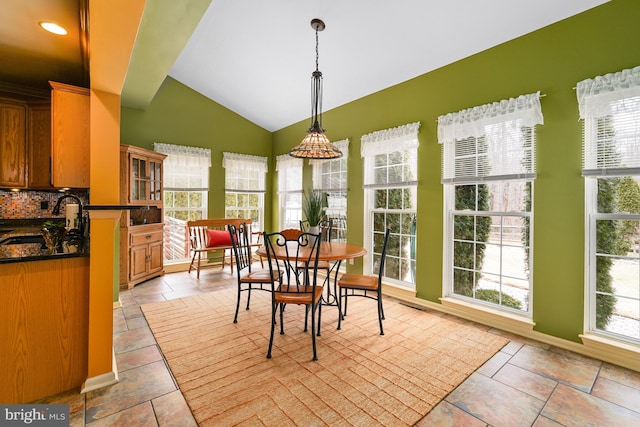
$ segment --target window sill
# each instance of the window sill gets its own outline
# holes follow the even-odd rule
[[[524,336],[529,335],[535,326],[535,322],[526,317],[485,306],[476,305],[469,302],[449,297],[444,297],[439,299],[443,306],[447,308],[447,312],[454,315],[483,324],[492,326],[502,330]]]
[[[579,336],[582,341],[585,348],[590,356],[621,366],[640,372],[640,347],[629,344],[594,334],[580,334]]]
[[[384,283],[383,288],[383,294],[390,297],[400,300],[414,306],[432,309],[496,328],[522,336],[526,336],[530,335],[536,323],[526,317],[482,306],[476,305],[453,298],[448,297],[440,298],[441,304],[436,303],[415,297],[415,292],[416,291]]]

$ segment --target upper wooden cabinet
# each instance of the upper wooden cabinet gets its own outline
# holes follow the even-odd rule
[[[46,102],[30,103],[27,107],[27,131],[28,159],[27,187],[35,189],[52,189],[50,172],[51,162],[51,106],[48,100]]]
[[[121,145],[121,179],[122,183],[121,188],[121,203],[125,204],[140,205],[149,205],[158,207],[162,207],[163,191],[162,179],[163,175],[163,161],[167,156],[164,154],[129,145]]]
[[[5,100],[0,100],[0,186],[5,187],[18,188],[22,188],[26,187],[26,160],[27,156],[26,133],[26,105],[23,103],[15,103]]]
[[[51,184],[57,188],[89,188],[89,173],[90,159],[89,155],[90,141],[90,98],[88,89],[54,82],[50,82],[52,88],[51,107],[52,111],[51,132]]]

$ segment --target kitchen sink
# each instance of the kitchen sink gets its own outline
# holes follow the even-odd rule
[[[31,244],[36,243],[41,244],[43,248],[47,248],[46,247],[43,237],[40,235],[25,235],[23,236],[14,236],[10,237],[0,240],[0,245],[6,245],[27,244]]]

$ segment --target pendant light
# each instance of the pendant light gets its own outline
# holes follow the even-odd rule
[[[342,153],[332,144],[324,133],[322,126],[322,74],[318,68],[318,32],[325,30],[325,23],[321,20],[316,18],[311,21],[311,27],[315,30],[316,40],[316,68],[311,77],[311,125],[306,134],[302,142],[289,151],[289,155],[298,158],[321,159],[333,159],[341,157]]]

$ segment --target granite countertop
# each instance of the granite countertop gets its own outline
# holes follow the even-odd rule
[[[44,240],[40,240],[41,232],[41,224],[47,219],[39,219],[37,220],[0,220],[0,263],[19,262],[45,260],[64,258],[81,257],[85,257],[89,255],[88,244],[85,243],[85,250],[78,252],[65,252],[49,254],[44,244]],[[28,238],[24,240],[36,240],[22,243],[6,243],[8,239],[17,237]],[[27,239],[32,236],[36,239]]]

